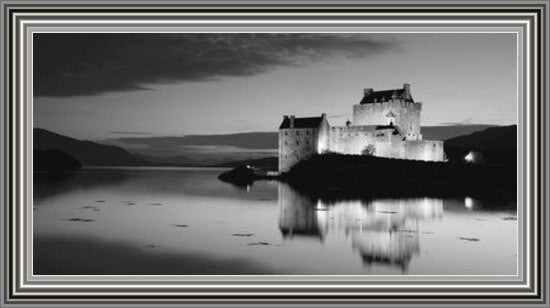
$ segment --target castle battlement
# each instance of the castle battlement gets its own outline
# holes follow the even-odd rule
[[[443,141],[436,141],[422,140],[421,127],[421,117],[422,103],[413,101],[409,84],[404,84],[402,89],[375,91],[371,88],[364,89],[362,98],[358,104],[353,105],[353,120],[347,122],[345,126],[330,126],[325,113],[318,117],[298,118],[294,116],[284,116],[279,131],[279,172],[287,172],[293,165],[314,155],[327,152],[335,152],[344,154],[365,155],[402,159],[433,161],[444,161]]]

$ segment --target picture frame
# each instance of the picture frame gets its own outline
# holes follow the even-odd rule
[[[1,56],[2,60],[1,157],[2,173],[1,192],[1,263],[2,277],[1,300],[4,307],[42,307],[107,306],[111,307],[226,306],[291,306],[439,307],[443,306],[466,307],[548,307],[548,205],[548,145],[550,116],[548,106],[548,1],[283,1],[45,1],[1,1],[2,35]],[[288,32],[363,32],[514,32],[518,39],[518,193],[518,222],[519,228],[518,275],[512,277],[354,276],[140,276],[37,276],[32,274],[32,128],[33,118],[32,39],[34,33],[53,32]]]

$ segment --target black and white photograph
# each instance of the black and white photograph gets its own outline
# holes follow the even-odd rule
[[[35,33],[32,39],[32,164],[33,275],[219,275],[514,276],[518,274],[518,45],[515,33],[483,33],[370,32],[62,33]]]

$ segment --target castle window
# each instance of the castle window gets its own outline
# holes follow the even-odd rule
[[[287,141],[284,141],[284,145],[287,145]]]
[[[288,132],[286,130],[284,134],[286,136],[288,136]]]
[[[306,145],[309,145],[309,141],[306,141]],[[434,146],[435,148],[435,143]]]
[[[296,141],[296,145],[299,145],[299,141]]]
[[[299,135],[299,131],[296,131],[296,135]]]
[[[306,131],[306,135],[309,135],[309,131],[310,130]]]

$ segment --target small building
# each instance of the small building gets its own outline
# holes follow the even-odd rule
[[[404,84],[402,89],[375,91],[371,88],[364,89],[362,98],[359,103],[353,106],[353,121],[347,121],[346,126],[330,126],[325,113],[318,117],[312,117],[298,118],[293,115],[285,116],[279,128],[279,172],[286,172],[297,163],[314,155],[329,152],[357,155],[370,155],[380,157],[428,161],[444,161],[443,141],[423,140],[422,136],[420,119],[422,103],[413,101],[409,84]]]

